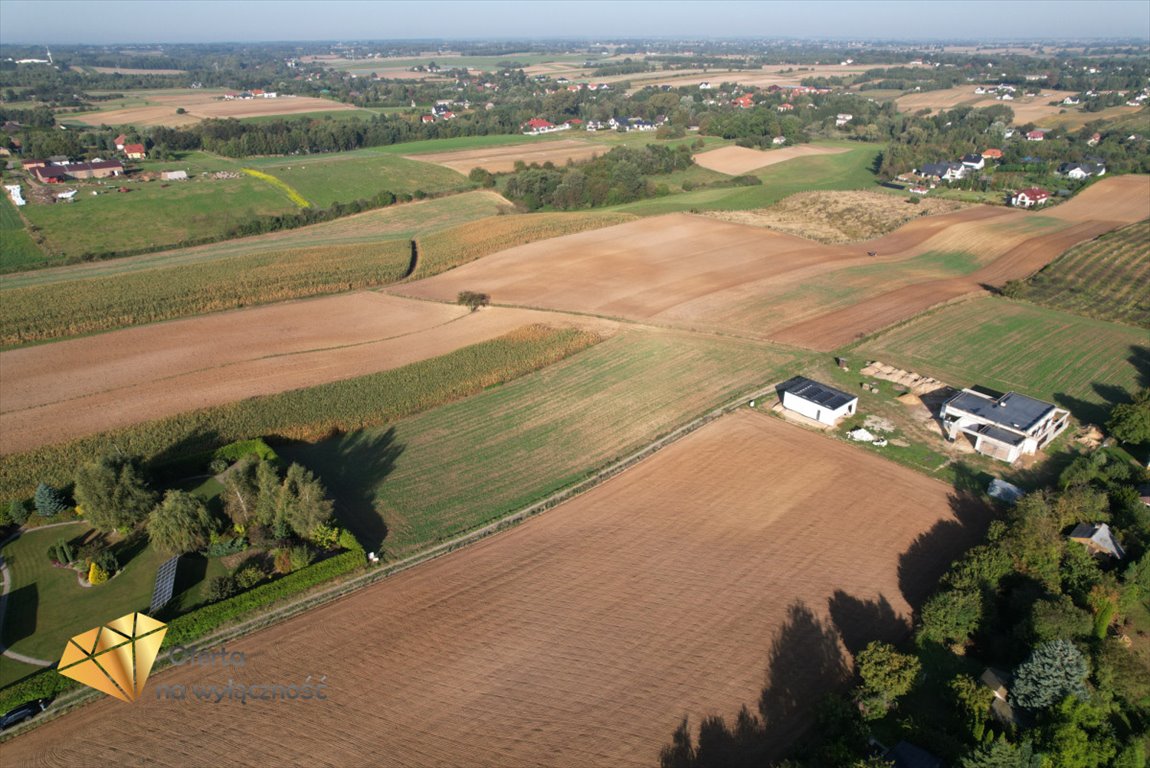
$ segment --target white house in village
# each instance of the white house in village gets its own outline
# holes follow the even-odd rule
[[[783,407],[827,425],[834,426],[840,419],[854,414],[857,409],[858,397],[829,386],[801,376],[797,376],[779,385],[778,390]]]
[[[947,438],[953,441],[962,433],[974,441],[974,450],[990,457],[1012,463],[1024,454],[1033,454],[1043,448],[1065,429],[1068,423],[1069,412],[1046,402],[1012,392],[995,397],[972,389],[965,389],[943,403],[941,415]]]

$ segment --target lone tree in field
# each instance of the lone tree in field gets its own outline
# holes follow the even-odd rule
[[[1085,680],[1088,673],[1087,662],[1075,645],[1068,640],[1061,639],[1043,643],[1036,647],[1029,657],[1015,670],[1013,686],[1010,693],[1013,704],[1032,710],[1045,709],[1058,703],[1071,693],[1085,699],[1087,692]]]
[[[480,307],[490,305],[490,297],[488,294],[469,291],[461,291],[457,297],[457,303],[468,307],[474,312]]]
[[[172,490],[167,492],[162,503],[154,509],[148,517],[147,530],[150,541],[157,550],[168,555],[176,555],[201,549],[207,544],[212,530],[211,518],[203,504],[198,498],[184,491]]]
[[[107,532],[117,529],[130,529],[144,520],[156,503],[156,495],[146,487],[141,472],[134,461],[118,457],[105,456],[97,461],[82,466],[77,472],[75,479],[74,497],[93,526],[99,530]]]

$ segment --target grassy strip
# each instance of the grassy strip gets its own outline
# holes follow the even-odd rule
[[[420,257],[417,269],[411,279],[424,278],[453,268],[493,253],[523,244],[623,223],[637,218],[630,215],[607,212],[589,212],[585,213],[544,213],[510,216],[494,216],[422,237],[418,239]]]
[[[463,348],[449,354],[379,373],[197,411],[4,457],[0,465],[0,499],[28,497],[40,480],[66,486],[75,467],[112,446],[150,461],[161,462],[257,435],[306,440],[380,424],[482,391],[546,366],[596,343],[600,337],[590,332],[530,325],[495,339]]]
[[[299,208],[306,208],[310,207],[311,203],[292,187],[278,178],[267,173],[248,168],[242,168],[243,173],[267,183],[285,193],[292,202]]]
[[[220,261],[159,268],[145,271],[5,290],[0,308],[0,345],[11,346],[102,331],[215,311],[383,285],[402,279],[410,263],[410,243],[406,240],[390,240],[367,245],[326,246],[238,256]]]
[[[16,268],[37,265],[47,259],[26,230],[14,204],[10,200],[6,191],[0,191],[0,243],[0,265]]]

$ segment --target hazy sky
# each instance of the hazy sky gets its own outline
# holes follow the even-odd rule
[[[1150,2],[1144,0],[947,0],[683,0],[356,0],[0,0],[0,43],[97,43],[400,39],[407,38],[624,37],[792,37],[952,39],[1150,37]]]

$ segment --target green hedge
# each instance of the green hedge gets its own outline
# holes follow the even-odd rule
[[[237,441],[218,448],[212,455],[212,459],[222,459],[230,462],[234,462],[248,455],[254,455],[266,461],[277,462],[279,457],[273,449],[261,438]]]
[[[303,592],[315,586],[363,566],[366,558],[361,549],[347,551],[222,601],[205,606],[168,622],[164,645],[168,646],[188,643],[213,631],[225,624],[276,602]]]
[[[205,606],[168,622],[164,646],[186,644],[206,635],[227,623],[275,603],[294,596],[320,584],[364,566],[365,556],[362,549],[351,549],[224,601]],[[59,674],[54,670],[45,670],[0,690],[0,714],[34,699],[54,697],[80,686],[76,682]]]

